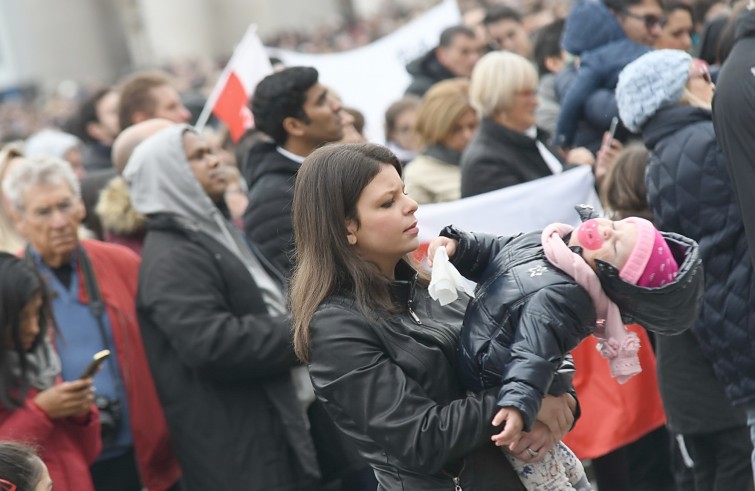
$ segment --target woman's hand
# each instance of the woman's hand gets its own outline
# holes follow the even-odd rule
[[[537,419],[546,425],[557,440],[561,440],[571,428],[574,422],[574,412],[576,409],[576,401],[571,394],[566,393],[559,396],[545,396],[542,402],[541,407],[537,415]]]
[[[525,462],[536,462],[541,461],[544,457],[559,441],[546,425],[540,421],[536,420],[530,432],[523,432],[518,441],[509,445],[506,450],[512,455]]]
[[[59,419],[72,416],[76,417],[85,415],[90,411],[90,406],[94,400],[94,393],[92,385],[92,378],[87,379],[65,382],[53,386],[37,394],[34,398],[34,402],[47,414],[50,419]]]
[[[431,267],[434,257],[435,253],[439,247],[445,247],[448,257],[452,258],[457,250],[458,242],[457,240],[446,237],[437,237],[431,241],[428,247],[428,262]]]
[[[595,165],[595,179],[599,186],[607,173],[614,165],[624,146],[621,142],[615,139],[612,139],[610,133],[606,132],[603,137],[602,144],[597,155],[597,161]]]

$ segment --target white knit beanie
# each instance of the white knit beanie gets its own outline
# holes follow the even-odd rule
[[[689,71],[692,60],[691,56],[682,50],[665,49],[650,52],[640,57],[625,67],[620,74],[616,90],[616,98],[620,117],[625,126],[631,131],[636,133],[640,132],[641,128],[662,106],[679,101],[689,76]]]

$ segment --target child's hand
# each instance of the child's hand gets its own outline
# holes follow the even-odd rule
[[[498,434],[491,437],[497,446],[511,445],[516,443],[521,438],[523,426],[523,418],[519,410],[512,407],[503,407],[498,412],[492,421],[493,426],[499,426],[505,422],[503,430]]]
[[[434,257],[435,253],[439,247],[445,247],[448,257],[451,258],[453,257],[457,249],[458,241],[447,237],[437,237],[431,241],[428,247],[428,262],[431,267]]]

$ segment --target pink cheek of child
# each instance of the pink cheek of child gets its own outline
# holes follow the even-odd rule
[[[577,230],[577,237],[581,246],[589,250],[597,250],[601,248],[604,242],[598,228],[598,221],[595,219],[591,219],[582,223]]]

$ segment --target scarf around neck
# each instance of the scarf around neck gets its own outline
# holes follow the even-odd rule
[[[571,277],[588,292],[593,302],[597,317],[597,327],[593,334],[600,341],[598,347],[603,357],[608,359],[612,376],[616,378],[619,383],[623,384],[633,376],[641,372],[640,362],[637,354],[640,344],[638,336],[633,332],[627,330],[622,320],[618,306],[606,295],[596,274],[580,255],[573,252],[564,242],[563,237],[572,232],[574,228],[566,224],[554,223],[545,228],[542,233],[541,239],[546,257],[552,264]]]
[[[61,371],[61,365],[59,356],[55,351],[48,336],[39,341],[35,349],[25,354],[27,370],[26,373],[26,381],[29,386],[41,391],[53,386]],[[8,364],[10,372],[14,380],[20,381],[22,377],[20,358],[15,350],[8,350]]]

